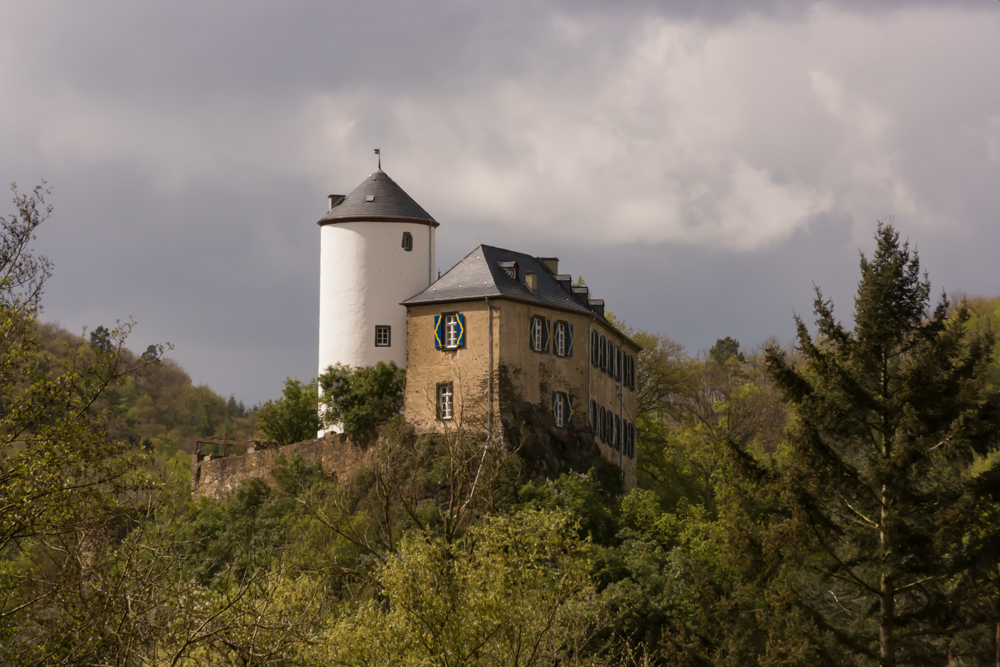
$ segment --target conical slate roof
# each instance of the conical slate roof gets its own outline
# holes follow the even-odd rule
[[[420,206],[397,184],[386,173],[379,169],[373,173],[338,203],[317,223],[322,225],[356,221],[415,222],[439,226],[438,222]]]

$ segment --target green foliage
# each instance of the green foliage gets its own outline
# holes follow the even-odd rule
[[[399,554],[387,558],[374,572],[385,604],[370,600],[332,626],[310,655],[316,663],[352,665],[390,664],[405,665],[553,665],[580,664],[581,653],[603,621],[589,576],[586,543],[579,540],[571,518],[563,513],[528,510],[509,517],[499,516],[472,528],[465,538],[450,544],[433,535],[415,533],[402,542]]]
[[[613,544],[617,530],[617,518],[614,512],[617,497],[621,492],[620,474],[616,468],[608,475],[601,476],[595,468],[586,474],[564,473],[557,481],[547,480],[527,483],[520,490],[518,496],[519,504],[525,508],[566,511],[571,513],[579,523],[582,538],[593,540],[599,544]]]
[[[0,663],[25,664],[35,650],[29,641],[46,617],[52,618],[51,601],[65,592],[60,574],[87,566],[86,552],[90,535],[121,530],[128,524],[131,511],[123,499],[143,489],[149,481],[138,465],[143,459],[128,443],[109,437],[105,415],[96,406],[104,393],[142,366],[125,353],[124,343],[132,324],[120,325],[107,332],[105,346],[98,354],[83,345],[72,351],[63,363],[43,357],[36,324],[41,288],[51,269],[46,259],[35,257],[28,246],[35,230],[50,210],[43,202],[45,192],[41,186],[28,196],[15,195],[16,215],[0,219],[0,459],[0,647]]]
[[[991,298],[978,297],[962,298],[953,305],[965,305],[969,316],[965,326],[968,333],[972,335],[1000,335],[1000,296]],[[1000,345],[994,349],[992,363],[988,372],[988,380],[992,386],[1000,386]],[[956,314],[958,309],[954,307],[954,312],[950,313],[953,318]]]
[[[1000,300],[972,299],[928,313],[929,284],[892,229],[880,227],[876,255],[862,260],[854,329],[844,329],[818,294],[816,338],[799,322],[798,350],[742,351],[730,337],[696,357],[665,337],[618,325],[644,348],[638,359],[638,489],[623,498],[620,472],[614,465],[543,481],[495,434],[464,431],[416,437],[399,418],[403,372],[391,365],[354,370],[336,366],[323,375],[328,418],[356,434],[374,435],[367,459],[348,479],[332,479],[312,459],[280,457],[267,478],[248,478],[221,501],[190,499],[190,450],[195,437],[223,431],[241,438],[253,432],[257,411],[198,386],[155,345],[138,357],[123,347],[130,325],[96,329],[89,340],[37,322],[38,296],[50,266],[26,251],[31,232],[48,212],[39,191],[15,198],[19,213],[4,221],[0,273],[0,665],[247,665],[386,664],[511,665],[654,664],[689,665],[990,664],[999,609],[997,554],[1000,537],[1000,456],[995,335]],[[260,408],[260,431],[285,443],[311,438],[318,428],[316,386],[288,379],[283,397]]]
[[[132,365],[135,371],[109,386],[94,401],[92,409],[103,414],[109,436],[138,446],[145,442],[159,443],[169,447],[164,453],[169,456],[178,450],[193,453],[196,438],[224,432],[238,439],[249,439],[254,433],[255,414],[251,409],[240,414],[238,402],[232,411],[225,400],[208,387],[193,385],[189,375],[175,362],[162,356],[170,345],[155,345],[138,357],[124,347],[119,352],[124,363]],[[96,353],[84,338],[53,325],[34,321],[33,326],[37,346],[32,353],[39,370],[54,378],[76,357],[89,358]]]
[[[372,434],[378,425],[387,421],[401,411],[405,384],[405,369],[399,368],[393,363],[380,362],[374,366],[353,369],[341,364],[329,367],[318,379],[325,407],[324,420],[325,424],[340,424],[346,433],[357,436]]]
[[[298,380],[286,378],[282,399],[268,401],[257,411],[257,428],[267,438],[284,445],[315,438],[320,426],[317,390],[315,382],[303,383]]]
[[[709,351],[709,358],[714,362],[718,364],[723,365],[732,359],[744,364],[746,360],[740,349],[740,345],[738,341],[728,336],[722,339],[718,339],[715,344]]]
[[[917,256],[890,226],[880,226],[876,235],[878,246],[871,261],[862,255],[853,331],[835,321],[832,305],[817,292],[815,309],[820,337],[815,341],[799,320],[798,346],[807,362],[801,371],[790,366],[777,348],[767,352],[770,370],[796,414],[785,459],[768,468],[745,459],[748,474],[773,488],[782,520],[775,522],[769,536],[782,553],[782,579],[798,589],[784,592],[797,614],[784,618],[785,632],[810,624],[825,630],[814,635],[805,654],[843,663],[889,665],[943,661],[958,653],[984,660],[994,649],[979,651],[994,634],[997,550],[1000,534],[991,507],[1000,492],[1000,464],[983,470],[981,460],[997,453],[1000,396],[985,383],[994,345],[993,334],[967,334],[968,310],[961,305],[950,319],[945,299],[929,314],[930,283],[921,275]],[[978,460],[981,468],[976,476],[969,473]]]
[[[90,343],[91,347],[95,352],[104,353],[110,352],[113,348],[113,344],[111,338],[111,331],[102,325],[96,328],[90,335]]]

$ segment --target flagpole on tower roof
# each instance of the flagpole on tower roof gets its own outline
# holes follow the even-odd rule
[[[380,149],[381,148],[375,148],[374,151],[375,155],[378,156],[378,169],[381,170]]]

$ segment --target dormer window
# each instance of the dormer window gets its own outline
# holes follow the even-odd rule
[[[516,261],[497,262],[497,264],[503,271],[506,276],[512,280],[517,281],[519,280],[519,268]]]
[[[375,195],[373,194],[369,194],[371,195],[367,195],[366,200],[367,203],[371,203],[375,201]]]
[[[412,234],[408,232],[403,232],[402,241],[402,247],[404,251],[412,251],[413,247],[413,241]]]

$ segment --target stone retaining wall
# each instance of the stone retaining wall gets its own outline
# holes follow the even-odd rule
[[[270,472],[278,457],[284,455],[287,459],[297,454],[318,462],[325,473],[345,479],[367,458],[369,449],[351,441],[341,434],[331,434],[323,437],[280,447],[274,447],[225,457],[192,455],[192,496],[197,497],[222,498],[234,489],[245,479],[251,477],[260,477],[273,484]]]

